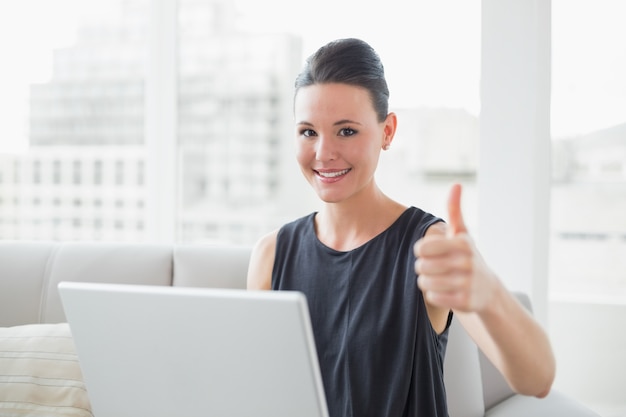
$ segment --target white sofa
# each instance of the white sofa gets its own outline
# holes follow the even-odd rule
[[[91,416],[87,393],[81,379],[79,367],[57,290],[60,281],[75,281],[200,287],[244,288],[250,248],[212,245],[185,245],[72,242],[40,242],[0,241],[0,416],[44,415],[57,416]],[[502,416],[517,417],[566,416],[571,417],[597,415],[572,399],[554,390],[544,400],[514,394],[496,370],[481,354],[458,323],[453,322],[444,366],[450,417]],[[520,293],[521,300],[529,305],[527,297]]]

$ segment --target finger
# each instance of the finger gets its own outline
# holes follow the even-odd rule
[[[431,304],[436,306],[449,308],[461,310],[462,311],[467,310],[467,296],[463,292],[455,291],[448,292],[438,291],[426,291],[425,296],[426,300]]]
[[[417,281],[418,287],[424,292],[462,292],[467,290],[467,279],[466,274],[458,273],[456,274],[451,274],[444,277],[433,275],[422,275],[418,276]]]
[[[470,242],[465,238],[452,239],[447,237],[439,236],[431,236],[419,240],[414,246],[414,253],[417,258],[424,257],[432,257],[448,255],[454,252],[460,252],[471,253]]]
[[[427,257],[422,257],[417,259],[415,268],[418,275],[441,275],[456,272],[466,273],[471,271],[472,264],[470,259],[466,256],[458,255],[457,251],[457,255],[449,256]]]
[[[467,233],[467,229],[464,222],[461,209],[461,196],[462,188],[460,184],[456,183],[451,188],[448,201],[448,222],[449,226],[448,231],[448,236],[454,236],[463,233]]]

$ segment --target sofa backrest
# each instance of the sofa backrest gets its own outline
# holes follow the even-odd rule
[[[46,242],[0,241],[0,326],[8,326],[38,323],[56,323],[66,321],[57,288],[58,282],[65,281],[97,282],[148,285],[168,285],[233,288],[244,288],[250,249],[246,247],[229,247],[198,245],[136,244],[125,243]]]
[[[244,246],[214,246],[186,244],[173,246],[173,286],[197,287],[230,288],[245,289],[248,264],[252,248]]]

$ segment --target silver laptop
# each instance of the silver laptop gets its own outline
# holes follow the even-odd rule
[[[184,417],[327,417],[328,413],[309,316],[308,306],[304,295],[298,292],[241,290],[60,282],[59,290],[63,305],[75,342],[78,356],[95,417],[151,416]]]

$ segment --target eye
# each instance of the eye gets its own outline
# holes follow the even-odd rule
[[[305,128],[303,130],[302,128],[299,132],[300,135],[306,137],[312,137],[317,135],[315,131],[311,129]]]
[[[339,136],[344,136],[348,137],[356,134],[357,132],[357,131],[351,128],[348,127],[340,129],[339,134]]]

